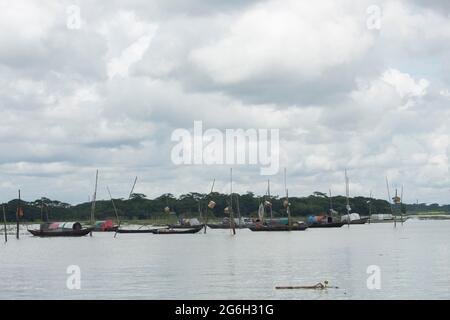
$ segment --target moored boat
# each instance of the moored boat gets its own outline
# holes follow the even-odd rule
[[[152,232],[154,234],[191,234],[198,233],[203,227],[204,226],[200,226],[198,227],[194,227],[183,229],[162,228],[157,229],[153,229]]]
[[[114,225],[113,221],[111,220],[106,220],[104,221],[96,221],[94,225],[93,231],[98,232],[113,232],[118,230],[118,225]]]
[[[309,216],[307,220],[307,224],[308,228],[338,228],[342,227],[342,226],[347,223],[341,221],[337,221],[330,216]]]
[[[92,228],[83,228],[79,222],[67,222],[63,223],[45,223],[41,224],[39,230],[28,230],[33,236],[44,237],[79,237],[84,236],[88,234],[92,231]]]
[[[257,232],[262,231],[270,232],[273,231],[273,232],[280,231],[303,231],[307,229],[308,227],[307,225],[301,222],[299,223],[293,223],[291,226],[283,224],[256,224],[252,226],[248,227],[251,231]]]

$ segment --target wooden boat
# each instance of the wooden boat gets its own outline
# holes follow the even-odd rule
[[[152,232],[154,234],[192,234],[197,233],[204,227],[196,227],[194,228],[190,227],[192,228],[182,229],[184,230],[178,229],[165,228],[157,229],[153,229]]]
[[[92,231],[97,232],[114,232],[118,230],[118,225],[114,225],[112,220],[107,220],[103,221],[96,221],[92,230]]]
[[[339,228],[346,224],[345,222],[325,222],[321,223],[316,223],[310,224],[309,223],[308,228]]]
[[[362,218],[350,221],[350,224],[356,224],[358,225],[365,224],[367,223],[369,219],[368,217],[363,217],[365,218]]]
[[[207,224],[208,227],[212,229],[230,229],[230,223],[219,223],[215,224]],[[244,229],[250,227],[247,225],[243,225],[239,226],[238,224],[235,224],[235,228],[238,229]]]
[[[33,236],[44,237],[78,237],[85,236],[91,232],[92,230],[88,228],[87,229],[75,230],[70,230],[54,231],[34,230],[28,230]]]
[[[393,218],[391,219],[369,219],[369,222],[370,224],[375,223],[394,223],[394,219]],[[403,219],[399,218],[395,219],[395,222],[398,223],[406,222],[410,217],[403,217]]]
[[[136,234],[153,233],[155,232],[153,231],[157,229],[117,229],[116,233],[129,234],[133,233]]]
[[[170,224],[169,226],[168,224],[168,228],[173,229],[185,229],[196,228],[200,228],[200,229],[204,228],[204,224],[196,225],[193,226],[189,225],[174,224]]]
[[[93,228],[82,228],[82,225],[78,222],[55,222],[51,223],[45,223],[41,224],[39,230],[28,230],[32,235],[40,237],[79,237],[84,236],[91,232]]]
[[[274,231],[272,232],[281,231],[302,231],[307,230],[308,226],[302,223],[303,224],[293,224],[292,226],[286,225],[269,225],[257,224],[253,226],[247,227],[252,231],[257,232],[264,231],[269,232]]]

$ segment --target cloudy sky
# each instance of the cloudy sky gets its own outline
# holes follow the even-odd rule
[[[213,177],[217,179],[216,190],[226,192],[230,165],[176,165],[171,161],[172,133],[177,128],[192,129],[195,120],[203,121],[204,129],[280,129],[280,168],[287,167],[289,194],[301,196],[331,188],[335,194],[344,194],[344,170],[348,167],[351,195],[368,195],[371,189],[377,198],[386,198],[385,176],[389,176],[392,188],[405,186],[405,201],[449,203],[450,191],[449,159],[450,107],[450,5],[448,1],[394,0],[343,0],[289,1],[216,0],[46,1],[0,0],[0,201],[14,198],[21,187],[24,199],[32,200],[44,196],[72,203],[87,201],[93,190],[96,168],[100,171],[99,198],[107,198],[107,184],[116,198],[128,195],[135,175],[140,176],[135,190],[153,197],[169,191],[177,195],[191,191],[208,192]],[[241,192],[251,190],[259,194],[265,193],[267,176],[261,176],[258,165],[234,165],[234,190]],[[283,169],[271,178],[273,194],[283,194]]]

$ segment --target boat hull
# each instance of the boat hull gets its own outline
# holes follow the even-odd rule
[[[199,232],[203,227],[199,228],[191,228],[183,230],[179,229],[154,229],[152,233],[155,234],[194,234]]]
[[[208,227],[212,229],[231,229],[232,227],[231,228],[230,224],[207,224]],[[245,225],[238,226],[240,225],[235,225],[235,229],[245,229],[249,227]]]
[[[32,230],[28,230],[33,236],[42,237],[80,237],[85,236],[91,232],[93,230],[89,229],[83,229],[81,230],[74,230],[56,231],[52,231]]]
[[[329,223],[323,223],[311,224],[307,227],[310,228],[338,228],[342,227],[342,226],[347,223],[341,222],[333,222]]]
[[[258,232],[272,232],[293,231],[303,231],[305,230],[309,227],[305,225],[296,225],[292,226],[284,225],[256,225],[254,226],[248,227],[251,231]]]
[[[367,217],[368,218],[363,218],[350,221],[350,224],[354,224],[358,225],[365,224],[368,222],[369,218]],[[346,223],[345,221],[344,224]]]
[[[156,229],[135,229],[137,230],[129,229],[119,229],[115,232],[123,234],[137,234],[154,233],[152,232]]]

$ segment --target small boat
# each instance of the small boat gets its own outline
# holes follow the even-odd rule
[[[312,224],[308,225],[308,228],[339,228],[346,224],[347,223],[341,222],[333,222],[327,223],[329,222],[323,222],[325,223]]]
[[[370,217],[364,217],[362,218],[350,221],[350,224],[359,224],[357,225],[366,224],[368,222],[369,218]]]
[[[84,236],[88,234],[92,231],[92,228],[82,228],[82,225],[78,222],[66,222],[64,223],[45,223],[41,224],[39,230],[28,230],[33,236],[44,237],[79,237]]]
[[[200,227],[191,228],[183,229],[175,229],[167,228],[153,229],[152,232],[154,234],[191,234],[198,233],[203,227],[204,226]]]
[[[308,229],[309,228],[339,228],[343,226],[346,222],[339,221],[335,221],[332,216],[309,216],[307,220]]]
[[[118,228],[116,232],[118,233],[127,234],[132,234],[130,233],[139,234],[150,233],[154,233],[154,230],[158,230],[154,228],[152,229],[122,229]]]
[[[274,231],[272,232],[281,231],[303,231],[305,230],[309,227],[303,223],[294,223],[292,226],[280,224],[274,224],[270,225],[266,224],[256,224],[253,226],[247,227],[252,231],[257,232],[264,231],[269,232]]]
[[[349,220],[349,224],[364,224],[368,221],[369,217],[362,217],[357,213],[351,213],[349,214],[343,215],[341,218],[341,222],[344,222],[346,225]]]
[[[118,230],[118,225],[114,225],[114,224],[112,220],[106,220],[104,221],[96,221],[94,227],[92,231],[97,232],[114,232]]]
[[[178,224],[169,224],[168,227],[172,229],[177,229],[196,228],[200,228],[200,229],[204,227],[204,224],[201,224],[198,219],[194,218],[189,219],[185,219],[181,218]]]

